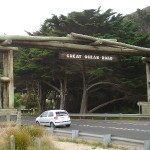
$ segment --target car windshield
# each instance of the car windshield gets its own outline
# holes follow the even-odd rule
[[[67,116],[69,114],[66,112],[56,112],[56,115],[59,116]]]

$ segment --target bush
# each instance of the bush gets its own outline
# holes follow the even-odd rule
[[[29,132],[26,131],[20,128],[12,128],[14,129],[10,129],[7,131],[7,135],[8,147],[10,150],[10,144],[9,143],[11,134],[12,135],[14,135],[15,139],[15,148],[18,150],[27,150],[28,147],[30,143],[31,137],[29,133]]]
[[[35,142],[33,143],[32,144],[29,148],[33,150],[58,150],[60,149],[56,148],[52,141],[54,141],[53,137],[52,137],[48,135],[45,135],[39,138],[36,138]]]
[[[26,126],[28,127],[24,127],[23,130],[27,131],[30,135],[32,137],[42,137],[44,133],[44,128],[40,126]]]
[[[14,135],[15,141],[15,149],[18,150],[58,150],[55,146],[52,141],[55,140],[45,132],[43,131],[45,131],[43,127],[39,126],[23,126],[25,127],[14,128],[10,128],[5,131],[5,133],[6,139],[5,137],[1,146],[0,144],[0,150],[3,148],[2,150],[10,150],[10,139],[11,135]]]
[[[22,104],[21,97],[21,93],[15,93],[14,98],[14,106],[15,108],[19,108]]]

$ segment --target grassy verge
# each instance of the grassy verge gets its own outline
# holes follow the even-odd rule
[[[25,127],[14,127],[4,128],[0,128],[0,150],[10,150],[10,136],[13,135],[14,135],[15,139],[15,149],[18,150],[58,150],[54,145],[52,141],[55,140],[52,137],[52,136],[47,135],[44,128],[37,126],[27,126]]]
[[[102,142],[89,141],[81,139],[73,140],[70,138],[58,137],[57,140],[61,142],[69,142],[77,144],[82,144],[87,145],[91,147],[93,148],[91,149],[102,148],[106,149],[106,148]],[[111,148],[118,150],[128,150],[125,148],[117,145],[109,144],[108,147],[108,149]]]
[[[89,141],[79,139],[75,140],[70,139],[72,138],[57,137],[50,134],[46,131],[44,127],[38,126],[25,126],[21,127],[12,127],[0,128],[0,150],[10,150],[10,136],[13,135],[14,135],[15,139],[15,149],[18,150],[64,150],[55,146],[59,144],[59,142],[63,142],[67,143],[68,142],[76,144],[82,144],[87,145],[91,147],[91,149],[101,148],[105,148],[103,144],[104,143],[99,142]],[[110,144],[108,148],[112,148],[116,150],[126,150],[126,149],[121,147],[112,145]]]

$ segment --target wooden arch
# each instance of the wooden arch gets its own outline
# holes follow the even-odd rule
[[[0,95],[0,102],[3,101],[2,108],[14,108],[14,90],[13,69],[13,51],[17,51],[19,49],[16,47],[21,47],[40,48],[44,48],[52,50],[63,51],[65,50],[70,51],[91,52],[90,53],[94,52],[102,54],[107,54],[128,55],[137,55],[146,57],[148,57],[144,60],[148,60],[147,58],[150,57],[150,48],[146,48],[132,45],[124,43],[118,42],[114,39],[102,39],[89,36],[75,33],[71,33],[65,37],[57,37],[33,36],[5,35],[1,35],[0,38],[0,51],[3,55],[3,74],[0,78],[0,84],[3,84],[3,100],[2,100]],[[150,66],[149,61],[146,61],[147,79],[148,103],[149,101],[150,103]]]

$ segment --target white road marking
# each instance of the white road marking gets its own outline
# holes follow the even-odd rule
[[[125,124],[130,125],[138,125],[139,126],[140,125],[145,126],[150,125],[149,123],[138,123],[126,122],[117,122],[113,121],[115,122],[108,122],[110,121],[106,122],[112,124],[113,123],[121,125],[119,124],[123,124],[127,125]]]
[[[131,128],[121,128],[123,127],[119,128],[111,126],[110,127],[100,126],[93,126],[85,124],[83,125],[73,124],[71,125],[80,126],[94,128],[99,128],[108,129],[106,128],[111,129],[117,130],[130,131],[143,132],[150,132],[150,130],[137,129]]]

